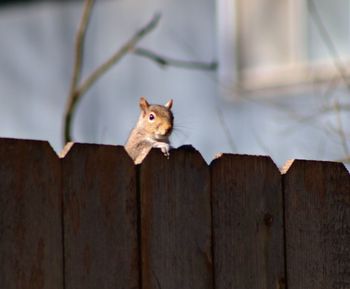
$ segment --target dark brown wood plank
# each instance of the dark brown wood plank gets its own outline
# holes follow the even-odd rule
[[[211,228],[210,193],[210,178],[209,169],[199,153],[190,147],[183,147],[176,150],[172,150],[169,159],[163,156],[160,150],[152,150],[146,158],[140,168],[141,211],[142,265],[142,275],[143,289],[188,289],[192,288],[201,289],[212,288]]]
[[[293,289],[308,288],[327,289],[331,288],[340,289],[350,289],[350,175],[342,164],[338,163],[296,160],[284,177],[285,204],[286,216],[286,241],[288,288]]]
[[[63,289],[62,236],[61,184],[60,161],[47,142],[6,139],[0,139],[0,288],[13,289]]]
[[[283,288],[285,283],[283,241],[283,208],[280,173],[269,157],[265,157],[238,155],[229,155],[225,154],[212,162],[211,166],[213,218],[215,283],[216,289],[245,289],[260,289]]]
[[[136,169],[123,147],[74,144],[63,161],[63,176],[65,235],[65,263],[66,289],[102,289],[121,288],[125,289],[138,288],[139,282],[139,263],[137,231]]]

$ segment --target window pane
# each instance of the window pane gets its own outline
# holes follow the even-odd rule
[[[240,61],[240,67],[244,69],[248,68],[271,67],[288,64],[291,57],[291,34],[291,24],[290,1],[296,0],[240,0],[238,4],[239,33],[238,37]]]

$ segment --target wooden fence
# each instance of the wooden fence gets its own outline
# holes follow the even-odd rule
[[[134,166],[122,147],[81,144],[75,144],[64,158],[58,158],[46,142],[0,139],[0,289],[274,289],[350,289],[350,175],[341,163],[295,160],[285,174],[281,174],[269,157],[224,154],[208,166],[199,153],[189,146],[172,151],[169,161],[157,150],[153,150],[141,166]]]

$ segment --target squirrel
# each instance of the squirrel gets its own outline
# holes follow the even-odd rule
[[[160,148],[164,155],[169,158],[170,142],[169,137],[173,129],[174,116],[171,110],[174,101],[171,99],[164,105],[157,105],[149,104],[145,98],[141,97],[139,101],[139,104],[141,111],[137,124],[132,130],[125,145],[126,151],[133,160],[135,164],[140,164],[152,148]]]

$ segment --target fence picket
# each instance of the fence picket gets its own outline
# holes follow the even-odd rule
[[[123,147],[74,144],[63,160],[63,176],[65,236],[65,263],[66,289],[113,288],[134,289],[139,287],[139,264],[137,232],[136,170],[131,160],[127,155]]]
[[[216,159],[208,166],[198,152],[188,145],[172,151],[169,160],[157,149],[153,149],[141,165],[135,166],[123,147],[87,144],[73,144],[63,158],[59,159],[47,142],[9,139],[0,139],[0,289],[110,289],[114,288],[131,289],[271,289],[309,289],[350,289],[350,176],[343,164],[328,162],[296,160],[281,174],[269,157],[224,154]]]
[[[288,289],[313,288],[323,289],[334,288],[345,289],[350,288],[350,175],[341,163],[296,160],[284,176],[284,183],[286,219],[286,255],[288,275]]]
[[[62,254],[61,193],[60,161],[47,142],[9,139],[0,139],[0,271],[0,288],[9,289],[27,288],[48,289],[63,289]]]
[[[152,289],[188,289],[192,288],[201,289],[212,289],[211,227],[210,196],[210,180],[209,169],[199,153],[192,148],[183,147],[172,151],[169,160],[165,158],[159,150],[152,150],[141,166],[140,171],[141,213],[142,266],[143,288]]]
[[[283,245],[283,221],[281,179],[280,173],[270,158],[239,155],[223,155],[211,163],[212,188],[213,223],[214,237],[214,251],[215,279],[216,289],[233,288],[259,289],[284,288],[285,279]]]

